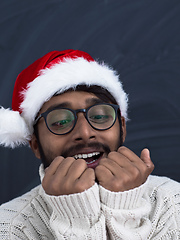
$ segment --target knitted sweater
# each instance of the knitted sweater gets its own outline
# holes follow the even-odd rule
[[[81,193],[59,196],[51,196],[46,194],[40,185],[24,195],[9,202],[0,206],[0,240],[51,240],[56,239],[101,240],[109,239],[142,240],[150,239],[157,240],[175,240],[180,239],[180,183],[164,177],[150,176],[144,184],[137,188],[128,191],[115,193],[109,191],[95,183],[91,188]],[[41,166],[40,174],[42,180],[44,173]]]

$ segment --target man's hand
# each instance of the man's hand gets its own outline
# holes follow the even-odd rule
[[[117,152],[110,152],[107,157],[102,159],[98,165],[95,170],[95,174],[98,180],[100,185],[109,190],[116,192],[129,190],[142,185],[153,170],[154,166],[150,158],[149,149],[143,149],[141,153],[141,157],[140,158],[134,153],[126,147],[120,147]]]
[[[42,185],[46,193],[50,195],[56,195],[54,196],[65,195],[82,192],[85,190],[91,187],[95,182],[95,174],[93,169],[87,167],[87,166],[86,162],[82,159],[75,160],[73,157],[64,158],[60,156],[60,157],[55,158],[54,160],[49,167],[45,170],[45,174],[44,178],[42,182]]]

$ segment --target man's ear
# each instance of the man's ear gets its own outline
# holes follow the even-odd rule
[[[124,117],[121,117],[122,126],[123,136],[123,144],[125,142],[126,134],[126,122]]]
[[[36,137],[35,134],[33,134],[31,140],[30,139],[29,144],[36,157],[39,159],[41,159],[40,154],[38,142]]]

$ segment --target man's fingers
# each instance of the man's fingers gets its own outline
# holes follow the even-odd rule
[[[75,160],[75,158],[71,165],[69,165],[68,170],[66,174],[67,177],[70,177],[75,180],[81,177],[81,176],[85,170],[86,168],[87,170],[87,165],[85,161],[83,159],[79,159]]]
[[[121,154],[125,157],[132,162],[136,162],[139,161],[139,157],[132,151],[126,147],[124,146],[123,146],[119,148],[117,152]]]
[[[110,152],[106,158],[101,159],[100,164],[96,167],[95,172],[96,176],[100,184],[107,189],[111,191],[123,191],[127,190],[132,189],[139,186],[144,183],[149,175],[153,171],[154,166],[151,160],[149,151],[148,149],[144,149],[141,154],[141,159],[134,153],[126,147],[120,147],[117,152]]]
[[[118,158],[120,157],[118,153],[116,152],[112,152],[107,156],[109,157],[101,159],[99,166],[100,165],[101,165],[105,167],[105,168],[109,170],[109,172],[113,175],[119,175],[123,169],[124,172],[125,171],[127,170],[125,169],[129,169],[132,165],[133,164],[129,162],[125,157],[120,159]],[[106,175],[105,176],[106,178]]]
[[[135,164],[135,165],[139,163],[139,157],[133,152],[129,149],[123,146],[118,149],[118,152],[123,155],[127,158],[133,163]],[[150,151],[146,148],[142,150],[140,158],[143,162],[149,169],[150,170],[152,171],[154,169],[154,165],[151,160],[150,155]]]
[[[56,172],[59,165],[63,160],[64,158],[61,156],[57,157],[53,160],[53,161],[48,168],[45,169],[45,173],[49,175],[54,175]]]
[[[76,180],[79,181],[79,189],[77,189],[77,192],[81,192],[86,190],[94,185],[95,181],[95,173],[93,169],[91,168],[86,168],[82,174],[81,175],[79,179]]]
[[[62,195],[66,195],[81,192],[91,187],[95,182],[95,174],[93,169],[88,169],[87,166],[86,162],[82,159],[75,160],[73,157],[70,157],[64,158],[60,156],[60,157],[55,158],[53,162],[51,164],[47,169],[45,175],[44,179],[43,177],[42,185],[46,193],[50,195],[56,195],[54,196]]]
[[[150,151],[146,148],[142,150],[141,155],[140,157],[143,162],[145,163],[148,168],[153,170],[154,169],[154,165],[151,160],[150,155]]]
[[[104,182],[108,182],[106,181],[112,179],[113,175],[112,173],[106,166],[102,165],[98,165],[95,169],[95,174],[99,182],[99,184],[103,186],[102,182],[103,183]]]

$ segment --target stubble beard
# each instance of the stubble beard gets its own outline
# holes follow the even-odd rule
[[[65,158],[73,156],[74,152],[77,152],[84,148],[94,148],[98,150],[99,149],[103,150],[105,156],[107,156],[111,151],[110,147],[108,145],[97,142],[92,142],[94,143],[84,144],[78,144],[74,146],[64,150],[63,149],[62,153],[59,155]],[[39,136],[37,139],[37,140],[40,153],[41,160],[43,165],[44,165],[44,169],[48,167],[55,158],[55,157],[59,157],[54,155],[53,153],[49,151],[46,154],[39,140]],[[119,147],[123,145],[122,137],[122,133],[121,136],[116,148],[115,151],[117,151]]]

